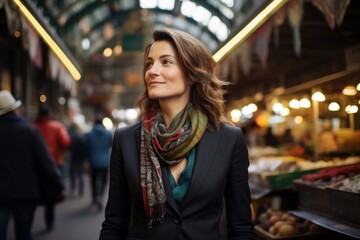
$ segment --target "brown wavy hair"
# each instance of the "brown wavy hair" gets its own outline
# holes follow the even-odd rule
[[[144,60],[143,77],[145,80],[146,66],[146,60],[148,56],[150,48],[154,42],[165,40],[169,41],[177,52],[180,65],[188,79],[193,82],[190,100],[195,108],[206,114],[208,118],[208,129],[212,131],[218,130],[221,122],[227,122],[225,116],[225,104],[223,96],[225,92],[225,88],[229,83],[221,80],[218,76],[217,65],[208,49],[198,40],[189,34],[185,32],[177,30],[163,28],[165,29],[158,29],[153,32],[153,42],[147,45],[144,54]],[[147,90],[146,88],[139,97],[137,104],[142,114],[146,111],[155,111],[159,108],[158,101],[149,98]]]

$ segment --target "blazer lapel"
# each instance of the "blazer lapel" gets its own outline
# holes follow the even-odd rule
[[[179,215],[179,210],[177,205],[174,199],[173,195],[169,181],[168,171],[166,166],[162,165],[161,164],[162,178],[164,187],[166,195],[166,198],[168,203],[175,212]]]
[[[197,149],[194,168],[193,171],[191,181],[185,196],[181,205],[182,209],[186,204],[190,202],[191,198],[197,193],[199,189],[204,183],[209,170],[214,160],[218,142],[218,134],[209,131],[205,131],[204,135],[198,144]]]

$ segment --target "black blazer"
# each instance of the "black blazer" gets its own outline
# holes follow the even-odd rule
[[[198,144],[193,174],[186,194],[179,209],[174,200],[169,183],[166,166],[162,166],[162,176],[167,197],[165,218],[162,224],[155,223],[152,228],[148,230],[140,185],[139,161],[139,153],[141,122],[133,126],[117,129],[114,136],[110,167],[110,181],[109,196],[105,211],[105,218],[100,235],[100,240],[140,239],[165,240],[178,240],[192,239],[196,240],[227,239],[253,239],[254,235],[250,206],[251,200],[248,182],[248,153],[246,144],[240,128],[223,124],[218,132],[206,131]],[[220,224],[222,220],[224,201],[226,206],[227,234],[223,233]]]

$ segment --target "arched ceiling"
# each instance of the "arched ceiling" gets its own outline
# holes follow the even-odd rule
[[[37,5],[74,55],[81,62],[91,60],[93,55],[101,55],[103,50],[108,47],[113,48],[117,45],[123,45],[124,36],[133,35],[140,37],[145,41],[149,36],[154,28],[159,27],[171,27],[187,31],[196,36],[205,43],[209,47],[211,51],[215,51],[233,32],[238,30],[240,25],[244,19],[262,5],[270,1],[266,0],[173,0],[160,1],[156,0],[65,0],[61,1],[55,0],[39,0]],[[84,47],[83,40],[87,41]]]

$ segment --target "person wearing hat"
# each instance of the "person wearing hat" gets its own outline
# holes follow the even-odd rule
[[[40,181],[40,174],[47,179],[47,183],[62,192],[64,187],[59,173],[55,165],[52,157],[40,132],[28,121],[20,116],[19,108],[21,105],[21,100],[16,100],[10,92],[6,90],[1,90],[0,95],[0,182],[0,239],[7,239],[7,228],[10,216],[14,219],[16,239],[29,240],[33,239],[32,234],[32,224],[36,207],[41,197]]]

